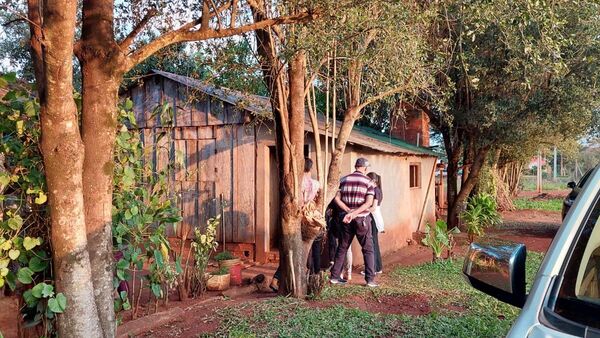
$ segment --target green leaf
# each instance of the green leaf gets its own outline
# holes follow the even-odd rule
[[[160,298],[162,298],[162,288],[161,290],[160,284],[153,283],[151,286],[152,291],[155,297]]]
[[[42,292],[44,288],[44,284],[46,283],[41,283],[37,284],[31,289],[32,293],[33,296],[39,299],[40,298],[42,298]]]
[[[33,117],[37,115],[36,114],[34,103],[33,101],[29,100],[30,101],[26,101],[23,106],[25,114],[29,117]]]
[[[22,135],[24,131],[24,122],[23,120],[20,120],[16,121],[16,127],[18,135]]]
[[[40,191],[38,195],[38,197],[36,197],[34,201],[35,203],[40,205],[45,203],[47,201],[47,197],[44,192]]]
[[[36,272],[40,272],[44,271],[47,267],[48,263],[44,260],[43,260],[36,256],[33,256],[29,261],[29,267],[32,271]]]
[[[48,301],[48,307],[52,312],[57,313],[63,313],[66,308],[67,303],[67,299],[66,298],[62,293],[58,293],[55,298],[50,298]]]
[[[42,292],[42,296],[46,298],[54,296],[54,293],[53,286],[49,284],[43,283],[44,287]]]
[[[16,290],[16,282],[17,282],[15,274],[11,271],[9,271],[9,272],[5,278],[6,280],[6,282],[11,290],[14,291]]]
[[[7,223],[10,229],[11,228],[13,230],[17,230],[22,226],[23,222],[22,218],[18,215],[16,215],[9,219]]]
[[[28,251],[41,244],[41,240],[38,238],[32,238],[27,236],[27,237],[24,238],[23,243],[24,248]]]
[[[17,76],[16,72],[12,72],[4,74],[0,77],[1,78],[4,80],[8,83],[14,83],[16,80]]]
[[[32,275],[33,277],[34,272],[30,269],[28,267],[24,267],[19,269],[17,273],[17,280],[23,284],[29,284],[33,282]]]
[[[164,260],[162,254],[159,250],[154,250],[154,257],[157,265],[162,268],[164,265]]]
[[[36,306],[39,300],[39,299],[35,297],[32,293],[32,290],[28,290],[23,293],[23,298],[28,306],[28,307],[32,308]]]
[[[125,102],[125,110],[131,110],[133,107],[133,103],[131,99],[127,98]]]
[[[20,251],[16,249],[13,249],[9,251],[8,255],[10,259],[15,260],[19,257],[20,253]]]

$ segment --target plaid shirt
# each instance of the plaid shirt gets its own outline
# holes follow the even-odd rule
[[[339,190],[341,194],[341,200],[351,209],[356,209],[365,203],[368,195],[375,195],[375,186],[371,179],[367,176],[356,170],[355,172],[342,178],[340,182]],[[366,210],[356,216],[360,217],[365,217],[369,215],[370,211]]]

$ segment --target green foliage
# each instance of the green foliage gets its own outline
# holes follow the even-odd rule
[[[181,271],[180,261],[170,262],[169,245],[165,232],[167,226],[175,226],[181,219],[172,190],[169,185],[172,166],[157,172],[153,171],[152,164],[144,158],[145,150],[135,123],[135,117],[132,110],[133,102],[126,99],[120,106],[119,122],[121,126],[117,134],[114,167],[113,216],[113,240],[116,251],[123,254],[116,265],[115,287],[122,281],[131,280],[130,272],[134,273],[132,283],[136,283],[136,278],[145,278],[154,296],[160,298],[165,296],[163,288],[173,287],[177,276]],[[155,112],[164,121],[170,120],[171,111],[167,105],[156,107]],[[116,309],[130,307],[130,299],[121,295],[115,304]],[[150,273],[143,277],[141,271],[146,262]],[[165,133],[158,138],[169,136]]]
[[[214,257],[214,258],[216,261],[229,260],[237,258],[230,252],[228,251],[223,251],[219,253],[217,253]]]
[[[534,210],[557,211],[562,211],[563,199],[555,199],[557,198],[549,199],[541,199],[537,200],[528,198],[518,198],[513,201],[515,207],[519,210]]]
[[[0,290],[7,288],[12,292],[21,293],[27,306],[23,311],[28,326],[43,323],[46,334],[51,335],[53,331],[53,319],[56,313],[62,313],[67,305],[65,296],[61,293],[55,294],[52,282],[51,260],[49,254],[49,218],[47,206],[47,193],[42,159],[39,148],[40,136],[39,103],[31,93],[31,88],[17,83],[15,74],[5,74],[0,76],[0,90],[4,89],[8,90],[0,99],[0,198]]]
[[[460,232],[458,228],[455,227],[449,230],[446,221],[442,220],[437,220],[434,226],[428,223],[425,229],[425,236],[422,240],[423,244],[431,249],[435,260],[442,258],[442,254],[444,249],[448,249],[449,254],[452,249],[454,245],[453,235]]]
[[[223,266],[217,270],[210,273],[212,275],[226,275],[230,273],[229,267]]]
[[[466,210],[461,213],[461,218],[466,226],[470,241],[472,241],[475,236],[483,236],[485,228],[501,223],[501,218],[497,208],[496,201],[490,194],[480,193],[470,198],[467,204]]]
[[[191,245],[193,251],[194,261],[194,271],[190,274],[191,280],[185,283],[186,285],[190,285],[192,293],[195,295],[204,293],[206,290],[206,284],[207,280],[206,271],[210,256],[216,249],[218,246],[218,242],[216,236],[216,232],[220,222],[220,214],[217,217],[209,219],[204,233],[198,228],[195,229],[195,236]]]

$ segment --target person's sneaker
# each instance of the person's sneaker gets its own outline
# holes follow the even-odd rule
[[[384,272],[381,270],[376,272],[374,273],[376,274],[381,274]],[[364,270],[359,273],[364,276],[365,275],[365,271]]]
[[[366,285],[367,287],[374,288],[378,288],[379,286],[380,285],[373,281],[370,282],[369,281]]]
[[[330,278],[330,283],[333,284],[338,284],[343,285],[347,283],[347,280],[346,280],[342,278],[334,279],[333,277],[331,280]]]

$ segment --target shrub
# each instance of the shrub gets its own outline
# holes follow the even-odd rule
[[[461,213],[461,218],[466,226],[469,242],[472,242],[476,236],[483,236],[485,228],[498,224],[501,220],[500,215],[497,210],[497,205],[495,199],[488,194],[481,193],[474,196],[469,199],[466,210]]]
[[[187,264],[183,275],[184,279],[183,283],[186,290],[191,293],[194,297],[205,292],[207,279],[206,272],[210,255],[215,251],[218,246],[218,243],[216,239],[216,230],[220,222],[220,216],[208,220],[206,229],[203,234],[200,229],[195,229],[195,237],[191,243],[194,259],[194,267],[192,271],[190,271]]]
[[[228,251],[224,251],[215,255],[214,259],[217,261],[229,260],[237,258],[230,252]]]
[[[224,267],[221,267],[217,270],[210,273],[212,275],[226,275],[230,273],[229,269],[230,268],[222,266]]]
[[[449,230],[446,221],[438,219],[434,225],[428,223],[425,232],[425,236],[422,241],[423,244],[431,249],[433,254],[433,260],[440,260],[444,249],[447,249],[448,253],[448,257],[451,257],[451,253],[454,246],[453,234],[460,233],[459,229],[455,227]]]

